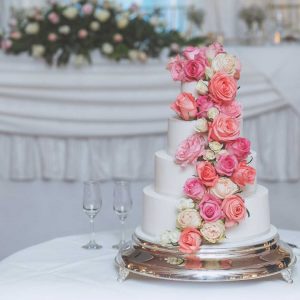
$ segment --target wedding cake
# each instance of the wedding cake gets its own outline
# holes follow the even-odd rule
[[[177,114],[168,119],[168,130],[167,149],[155,152],[155,179],[154,184],[144,188],[142,225],[136,230],[136,234],[145,240],[165,246],[179,246],[179,250],[184,253],[195,253],[204,245],[215,244],[231,245],[235,243],[246,244],[267,236],[276,234],[276,229],[270,225],[268,190],[264,186],[256,184],[256,153],[251,149],[249,140],[242,136],[242,108],[236,98],[241,70],[241,65],[238,58],[226,52],[222,45],[216,43],[209,46],[200,48],[194,47],[186,47],[182,54],[171,59],[167,67],[175,81],[181,82],[181,92],[171,107]]]

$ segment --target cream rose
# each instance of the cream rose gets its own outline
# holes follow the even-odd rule
[[[207,114],[208,118],[212,120],[216,118],[219,114],[219,110],[215,107],[212,107],[208,109]]]
[[[63,12],[63,16],[68,19],[70,19],[70,20],[75,18],[78,14],[78,11],[76,7],[75,7],[69,6],[71,7],[67,7]]]
[[[93,21],[89,24],[91,25],[89,26],[92,31],[98,31],[100,29],[100,25],[99,22],[95,21]]]
[[[69,26],[67,25],[62,25],[64,26],[60,26],[58,30],[59,32],[60,33],[65,35],[69,34],[71,30]]]
[[[235,194],[239,189],[237,185],[230,179],[226,177],[220,177],[217,181],[215,185],[210,190],[211,193],[217,197],[221,199],[223,199],[228,196],[231,195]]]
[[[147,54],[145,52],[141,51],[139,51],[138,54],[138,59],[142,62],[146,62],[148,58]]]
[[[33,35],[38,33],[40,28],[39,24],[35,22],[27,24],[27,26],[25,28],[25,32],[30,35]]]
[[[212,150],[208,149],[209,150],[206,150],[203,156],[203,159],[206,160],[211,161],[209,160],[214,160],[216,158],[215,154]]]
[[[79,67],[85,65],[89,64],[88,63],[88,62],[85,56],[81,54],[79,54],[75,56],[75,62],[74,60],[75,65]]]
[[[204,95],[208,93],[208,82],[206,81],[201,80],[197,82],[196,88],[197,92],[201,95]]]
[[[130,60],[134,61],[138,59],[138,56],[139,54],[137,50],[129,50],[128,52],[128,56]]]
[[[108,54],[108,55],[112,53],[114,50],[114,49],[112,45],[108,43],[104,43],[102,46],[102,51],[104,54]]]
[[[211,141],[213,142],[209,142],[209,148],[216,153],[219,153],[223,147],[223,144],[220,143],[216,141]]]
[[[239,63],[236,57],[230,54],[226,53],[219,53],[212,61],[212,68],[214,72],[222,71],[228,74],[233,76],[238,68],[239,67]]]
[[[201,118],[199,119],[198,119],[196,123],[195,128],[194,128],[196,132],[204,133],[208,131],[208,123],[206,119],[205,118]]]
[[[129,22],[128,18],[126,17],[121,17],[117,22],[117,26],[119,29],[123,29],[126,28]]]
[[[105,22],[109,19],[111,14],[110,13],[108,10],[104,9],[100,9],[98,10],[94,13],[94,17],[99,20],[99,21],[103,23],[104,22]]]
[[[196,228],[200,226],[201,222],[201,218],[199,212],[195,209],[187,209],[180,212],[177,217],[177,226],[182,229],[184,229],[188,227],[191,227]]]
[[[32,56],[36,58],[38,58],[42,57],[45,52],[45,47],[43,45],[35,44],[33,45],[32,46]]]
[[[188,198],[187,200],[186,198],[181,200],[177,207],[179,211],[185,210],[187,209],[191,209],[195,208],[195,204],[193,200]]]
[[[160,237],[160,242],[162,246],[168,246],[172,245],[177,244],[180,236],[180,231],[176,229],[177,230],[171,230],[173,231],[168,230],[162,233]]]
[[[204,223],[200,230],[201,233],[204,239],[210,243],[216,243],[222,240],[225,236],[225,227],[224,223],[220,220],[213,222]]]
[[[213,77],[214,73],[213,69],[209,67],[206,67],[205,70],[205,76],[207,80],[209,80]]]

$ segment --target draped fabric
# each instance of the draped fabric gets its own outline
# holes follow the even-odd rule
[[[0,58],[0,177],[13,180],[32,180],[36,179],[57,180],[81,180],[89,178],[97,178],[107,180],[120,177],[132,180],[153,178],[153,156],[155,151],[166,146],[167,119],[171,114],[169,106],[178,93],[179,85],[171,81],[169,74],[165,70],[165,60],[151,60],[147,64],[117,63],[102,60],[90,67],[78,69],[71,66],[64,69],[50,68],[39,62],[34,63],[27,57],[18,58],[4,56]],[[243,70],[239,93],[239,97],[244,107],[244,135],[251,139],[253,148],[258,154],[258,173],[261,178],[273,180],[290,180],[299,179],[299,153],[300,137],[298,112],[292,108],[295,102],[287,100],[274,79],[265,74],[249,61],[256,49],[239,48],[234,50],[242,54]],[[274,64],[282,65],[281,60],[275,60],[278,53],[275,48]],[[293,80],[288,83],[291,89]]]

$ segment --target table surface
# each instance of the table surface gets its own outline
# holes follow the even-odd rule
[[[105,299],[135,299],[139,297],[143,299],[159,299],[162,295],[166,299],[183,299],[187,297],[194,299],[242,299],[269,299],[279,299],[300,300],[300,266],[299,259],[294,271],[294,284],[289,284],[283,281],[280,276],[270,278],[244,282],[216,283],[189,283],[168,281],[146,278],[131,274],[125,282],[121,283],[117,282],[117,270],[114,264],[114,258],[117,252],[110,247],[119,240],[117,232],[104,231],[97,234],[97,239],[104,247],[100,250],[84,250],[80,246],[87,242],[88,236],[84,235],[59,238],[28,248],[16,253],[0,262],[0,300],[48,300]],[[300,245],[300,231],[280,230],[281,239]]]

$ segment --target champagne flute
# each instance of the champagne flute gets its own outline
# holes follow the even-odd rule
[[[83,210],[87,215],[89,218],[91,235],[90,240],[86,245],[82,246],[82,248],[87,249],[98,249],[102,248],[102,246],[96,243],[95,239],[94,224],[94,220],[101,208],[102,204],[101,188],[100,187],[101,183],[102,182],[92,180],[84,182],[83,203]]]
[[[119,218],[119,220],[121,224],[121,238],[119,242],[119,244],[113,246],[113,248],[117,249],[121,249],[125,244],[125,230],[124,225],[127,218],[128,214],[132,208],[132,201],[130,193],[129,183],[125,181],[121,180],[119,180],[114,182],[113,205],[113,209]]]

